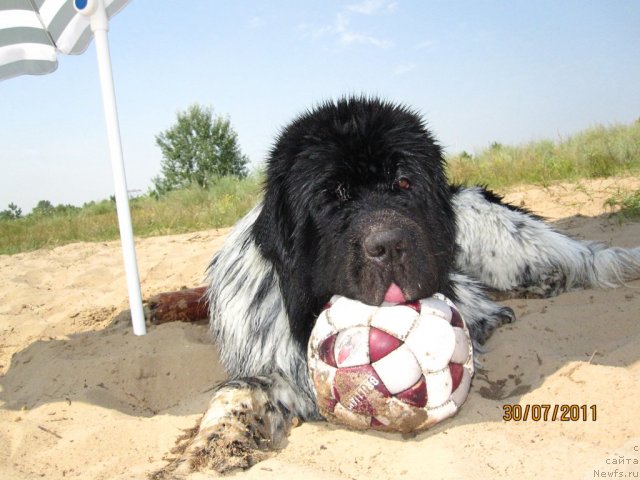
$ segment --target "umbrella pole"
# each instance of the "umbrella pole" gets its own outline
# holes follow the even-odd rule
[[[103,2],[98,0],[97,9],[91,14],[91,26],[95,40],[100,81],[114,182],[117,213],[126,275],[133,329],[135,335],[146,335],[146,330],[133,233],[124,166],[121,141],[113,82],[109,46],[107,33],[108,29],[108,21]]]

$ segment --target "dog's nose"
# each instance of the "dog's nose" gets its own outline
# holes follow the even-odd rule
[[[400,227],[386,230],[376,230],[368,234],[364,241],[364,248],[366,255],[370,258],[383,263],[388,263],[399,260],[402,258],[407,247],[407,237],[404,231]]]

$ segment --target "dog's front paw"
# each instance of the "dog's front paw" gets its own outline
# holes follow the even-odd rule
[[[279,448],[289,431],[291,425],[270,401],[265,391],[247,386],[229,385],[217,390],[209,405],[208,409],[197,426],[178,439],[176,448],[171,452],[178,455],[167,466],[152,476],[154,480],[182,477],[194,471],[208,469],[223,473],[238,469],[246,469],[268,457],[270,453]]]
[[[498,307],[478,318],[473,318],[469,325],[470,334],[476,347],[484,344],[497,328],[505,324],[514,322],[516,318],[514,311],[509,307]]]

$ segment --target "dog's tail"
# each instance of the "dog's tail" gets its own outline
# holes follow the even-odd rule
[[[611,247],[600,242],[578,240],[555,230],[547,225],[539,225],[538,235],[528,250],[539,261],[529,263],[537,267],[532,269],[530,280],[527,290],[534,292],[539,289],[542,296],[552,296],[567,290],[587,288],[611,288],[622,285],[629,281],[640,278],[640,247],[632,248]]]
[[[598,242],[577,242],[578,244],[564,252],[567,255],[560,255],[559,260],[565,264],[565,272],[567,276],[567,288],[594,287],[611,288],[623,284],[628,281],[640,278],[640,247],[627,249],[616,247],[610,247]]]

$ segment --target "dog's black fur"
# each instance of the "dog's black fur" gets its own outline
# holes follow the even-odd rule
[[[408,110],[384,103],[360,101],[328,105],[295,121],[280,138],[273,151],[269,162],[263,207],[253,227],[253,236],[263,256],[273,264],[281,281],[280,286],[292,331],[301,345],[306,345],[310,331],[322,306],[336,293],[374,305],[380,304],[389,285],[393,282],[400,286],[409,299],[425,298],[439,291],[452,296],[448,278],[454,262],[455,246],[455,224],[450,191],[445,178],[441,151],[418,117]],[[396,243],[405,246],[397,259],[390,256],[396,249],[377,256],[368,251],[364,244],[385,244],[382,231],[397,231]]]
[[[550,296],[572,288],[610,287],[640,275],[640,249],[612,249],[596,243],[576,241],[558,232],[530,213],[502,203],[499,197],[483,189],[447,185],[442,152],[418,114],[404,107],[374,99],[360,97],[328,102],[298,118],[282,131],[271,153],[267,167],[263,201],[241,221],[210,265],[209,274],[212,331],[231,380],[218,387],[198,432],[174,467],[207,465],[220,471],[249,466],[260,459],[263,451],[279,447],[293,418],[320,419],[307,373],[306,345],[317,314],[332,295],[338,294],[376,305],[381,303],[391,282],[399,286],[409,301],[441,292],[452,299],[465,317],[477,350],[497,326],[514,319],[512,311],[491,301],[485,289],[528,296]]]

